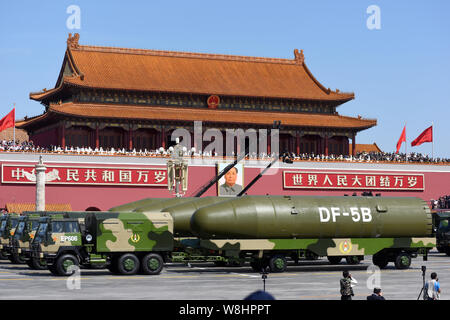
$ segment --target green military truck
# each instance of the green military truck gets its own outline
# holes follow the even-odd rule
[[[49,270],[55,275],[64,276],[72,274],[70,266],[87,266],[106,263],[107,267],[111,272],[126,275],[131,275],[139,272],[145,274],[159,274],[163,268],[164,262],[168,260],[173,249],[173,218],[167,213],[88,212],[84,220],[84,225],[80,225],[80,220],[71,218],[41,217],[37,232],[32,242],[32,257],[36,259],[43,259],[47,264]]]
[[[450,256],[450,224],[449,226],[450,218],[450,211],[440,211],[442,212],[437,212],[433,214],[434,221],[434,225],[436,230],[436,246],[438,251],[442,253],[446,253],[446,255]]]
[[[14,256],[11,255],[11,239],[14,234],[16,228],[19,220],[19,215],[13,214],[3,214],[0,219],[0,249],[1,255],[8,258],[11,262],[16,263],[21,263],[20,261],[16,261]]]
[[[40,214],[26,214],[19,217],[17,226],[14,233],[11,238],[9,249],[11,260],[21,264],[25,263],[29,265],[33,269],[42,269],[46,268],[45,265],[40,264],[39,261],[31,261],[27,256],[27,252],[29,252],[30,242],[36,232],[39,221]]]

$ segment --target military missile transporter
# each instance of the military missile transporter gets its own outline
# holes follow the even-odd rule
[[[13,214],[3,214],[0,218],[0,252],[1,256],[7,258],[14,263],[18,263],[11,255],[11,237],[13,236],[19,220],[19,215]]]
[[[195,211],[191,219],[191,232],[199,237],[198,247],[208,250],[212,250],[226,256],[249,260],[253,269],[258,270],[269,267],[272,272],[284,272],[289,258],[296,261],[304,257],[317,257],[326,256],[331,263],[338,263],[344,258],[350,263],[358,263],[367,255],[372,255],[374,265],[384,268],[390,262],[394,262],[397,269],[404,269],[409,267],[413,258],[420,254],[427,258],[428,251],[434,247],[436,242],[433,236],[431,212],[426,203],[419,198],[381,197],[272,196],[271,196],[246,196],[203,207]]]
[[[449,226],[450,218],[450,211],[443,211],[434,213],[434,223],[436,230],[436,242],[437,240],[436,246],[439,252],[444,253],[450,257],[450,224]]]
[[[208,261],[231,265],[241,265],[247,261],[255,271],[269,268],[271,272],[284,272],[289,261],[297,262],[301,259],[315,259],[326,256],[333,265],[344,259],[351,264],[359,263],[366,256],[372,256],[373,263],[382,268],[392,261],[399,270],[410,267],[411,259],[421,255],[426,259],[429,250],[436,246],[430,210],[425,202],[418,198],[392,197],[256,196],[238,197],[219,197],[158,199],[154,201],[139,202],[137,206],[129,206],[130,212],[93,212],[85,213],[84,225],[71,224],[71,219],[41,218],[39,229],[32,243],[34,257],[46,261],[51,272],[60,275],[67,275],[69,265],[89,265],[97,263],[105,263],[111,272],[121,274],[159,274],[165,261],[179,262]]]
[[[169,214],[158,212],[147,213],[107,212],[85,212],[84,224],[80,223],[79,219],[46,217],[40,218],[40,223],[34,239],[32,242],[33,258],[46,260],[49,270],[56,275],[69,275],[74,271],[69,266],[89,266],[93,264],[105,264],[111,272],[126,275],[131,275],[139,272],[145,274],[159,274],[173,249],[173,219]]]
[[[21,215],[18,219],[18,223],[14,233],[10,238],[10,252],[11,260],[14,263],[22,264],[27,263],[32,269],[43,269],[46,267],[38,264],[34,265],[31,262],[31,260],[27,259],[27,253],[29,252],[30,242],[36,232],[39,221],[40,214],[27,214]]]

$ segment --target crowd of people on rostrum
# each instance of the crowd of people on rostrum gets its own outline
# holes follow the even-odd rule
[[[443,195],[445,196],[441,196],[439,199],[435,200],[431,200],[432,209],[450,209],[450,195]]]
[[[63,154],[94,155],[142,156],[159,157],[170,157],[173,147],[150,150],[144,149],[138,149],[128,150],[124,148],[103,148],[79,147],[67,146],[63,148],[59,146],[42,147],[34,145],[33,141],[27,141],[14,143],[12,140],[0,140],[0,152],[33,152]],[[450,164],[450,159],[446,158],[432,158],[427,155],[423,155],[419,153],[410,153],[406,154],[402,153],[372,152],[361,152],[354,155],[338,155],[330,154],[330,155],[311,153],[302,153],[298,154],[284,151],[279,153],[280,157],[289,160],[285,162],[302,161],[326,161],[359,162],[401,162]],[[184,156],[199,157],[213,157],[222,156],[215,152],[201,151],[194,148],[183,148]],[[275,153],[269,154],[262,152],[261,153],[249,152],[248,159],[252,159],[263,160],[272,158],[276,155]],[[231,157],[237,156],[233,151]]]

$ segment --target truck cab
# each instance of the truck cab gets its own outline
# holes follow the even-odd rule
[[[77,259],[65,259],[68,253],[76,253],[77,256],[83,258],[87,256],[83,251],[83,244],[82,227],[78,218],[69,218],[46,216],[40,218],[38,227],[34,238],[31,243],[31,259],[45,261],[49,270],[55,274],[71,274],[68,268],[72,265],[79,265],[80,261]]]
[[[6,214],[2,216],[0,224],[0,247],[1,253],[14,263],[17,263],[11,255],[11,246],[12,236],[13,236],[18,223],[19,216],[15,214]]]
[[[85,213],[85,219],[80,220],[73,217],[60,218],[50,217],[42,217],[39,221],[39,226],[32,243],[32,258],[46,261],[49,270],[55,275],[65,276],[70,275],[75,271],[71,266],[91,266],[97,264],[106,264],[107,268],[114,273],[127,275],[134,274],[139,271],[144,274],[159,274],[173,249],[173,220],[170,214],[157,212],[153,213],[99,212]]]
[[[30,243],[34,236],[36,232],[39,222],[39,214],[32,213],[34,214],[25,214],[19,217],[17,226],[11,240],[11,246],[10,253],[12,258],[18,263],[26,263],[30,268],[35,269],[44,269],[47,267],[36,261],[32,261],[29,256],[30,248]]]
[[[436,230],[436,245],[439,252],[445,253],[450,257],[450,223],[449,225],[450,219],[450,211],[441,211],[434,214],[435,220],[434,222]]]

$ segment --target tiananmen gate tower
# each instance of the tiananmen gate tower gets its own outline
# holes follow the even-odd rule
[[[355,94],[327,89],[314,77],[306,65],[303,51],[294,50],[294,59],[286,59],[121,48],[79,45],[79,34],[69,35],[64,60],[54,88],[30,94],[30,98],[39,102],[45,106],[45,112],[41,115],[26,119],[16,127],[26,130],[35,145],[46,147],[52,145],[80,147],[153,150],[162,147],[166,148],[172,144],[170,137],[173,130],[179,127],[193,130],[195,121],[202,121],[203,128],[230,129],[237,128],[270,129],[275,121],[281,121],[280,140],[280,150],[299,153],[348,154],[350,139],[354,147],[356,133],[376,125],[376,120],[341,115],[336,111],[338,106],[353,99]]]

